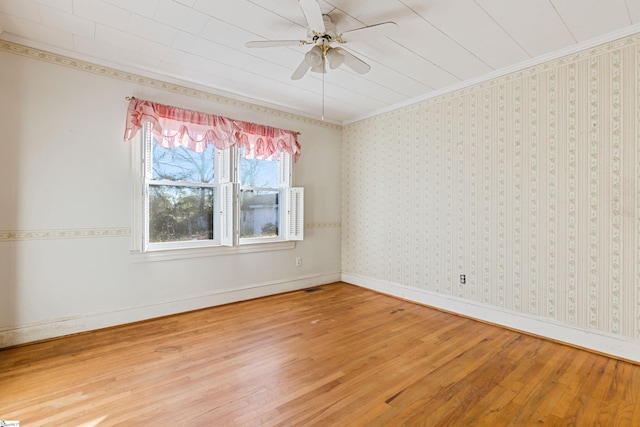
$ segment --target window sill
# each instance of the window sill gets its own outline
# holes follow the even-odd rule
[[[130,252],[131,256],[130,258],[132,263],[164,261],[205,257],[233,255],[249,253],[273,251],[294,249],[296,245],[296,241],[284,241],[278,242],[247,244],[231,247],[223,246],[192,248],[157,250],[145,252],[135,251]]]

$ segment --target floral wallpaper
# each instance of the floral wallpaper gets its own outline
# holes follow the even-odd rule
[[[343,272],[435,292],[504,309],[552,319],[574,326],[640,339],[640,35],[636,35],[347,125],[343,128],[342,248]],[[466,282],[461,284],[460,274],[466,275]]]

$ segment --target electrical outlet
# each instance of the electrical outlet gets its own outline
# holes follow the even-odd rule
[[[302,262],[301,257],[296,257],[295,263],[296,261],[296,266],[298,267],[302,265]]]
[[[461,274],[460,277],[460,284],[465,284],[466,282],[466,276],[465,274]]]

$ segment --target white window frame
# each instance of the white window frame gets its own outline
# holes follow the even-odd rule
[[[283,151],[278,160],[279,167],[278,176],[278,188],[268,187],[248,187],[257,190],[263,189],[270,190],[274,190],[279,192],[279,210],[278,214],[279,218],[279,225],[278,236],[272,237],[261,237],[241,238],[238,229],[238,245],[275,242],[286,240],[303,240],[295,238],[289,238],[290,234],[287,231],[289,227],[288,219],[290,210],[288,204],[288,199],[287,195],[290,188],[292,188],[291,184],[292,180],[292,156]],[[240,181],[239,158],[237,163],[238,167],[236,178],[238,185],[238,197],[242,188]],[[237,218],[239,222],[241,213],[242,212],[238,212]]]
[[[215,183],[202,185],[215,188],[214,207],[214,240],[181,242],[148,243],[148,196],[147,190],[151,163],[146,161],[152,156],[148,148],[152,143],[153,137],[146,124],[142,130],[139,143],[132,143],[132,153],[134,224],[132,232],[133,239],[131,252],[142,260],[158,260],[186,258],[222,254],[256,252],[260,251],[288,249],[295,247],[295,241],[303,240],[303,189],[299,187],[292,187],[292,156],[287,153],[282,154],[279,163],[279,188],[282,199],[280,210],[280,228],[278,237],[268,238],[239,238],[239,201],[238,149],[234,146],[227,150],[215,150]],[[166,185],[175,185],[171,181]]]

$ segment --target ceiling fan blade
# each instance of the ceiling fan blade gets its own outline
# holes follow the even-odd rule
[[[311,67],[306,61],[306,59],[303,59],[302,61],[296,69],[291,76],[292,81],[293,80],[298,80],[302,78],[309,70]]]
[[[398,25],[393,22],[385,22],[344,32],[339,36],[342,42],[346,42],[366,40],[370,38],[388,36],[398,29]]]
[[[360,74],[364,74],[368,72],[371,68],[371,66],[346,50],[339,48],[334,48],[337,50],[344,56],[344,64],[356,72]]]
[[[299,0],[299,4],[311,30],[317,33],[322,34],[326,31],[324,22],[322,14],[319,3],[315,0]]]
[[[265,40],[263,41],[250,41],[245,43],[245,46],[249,48],[260,48],[269,47],[290,46],[299,46],[303,45],[307,43],[306,41],[298,40]]]

